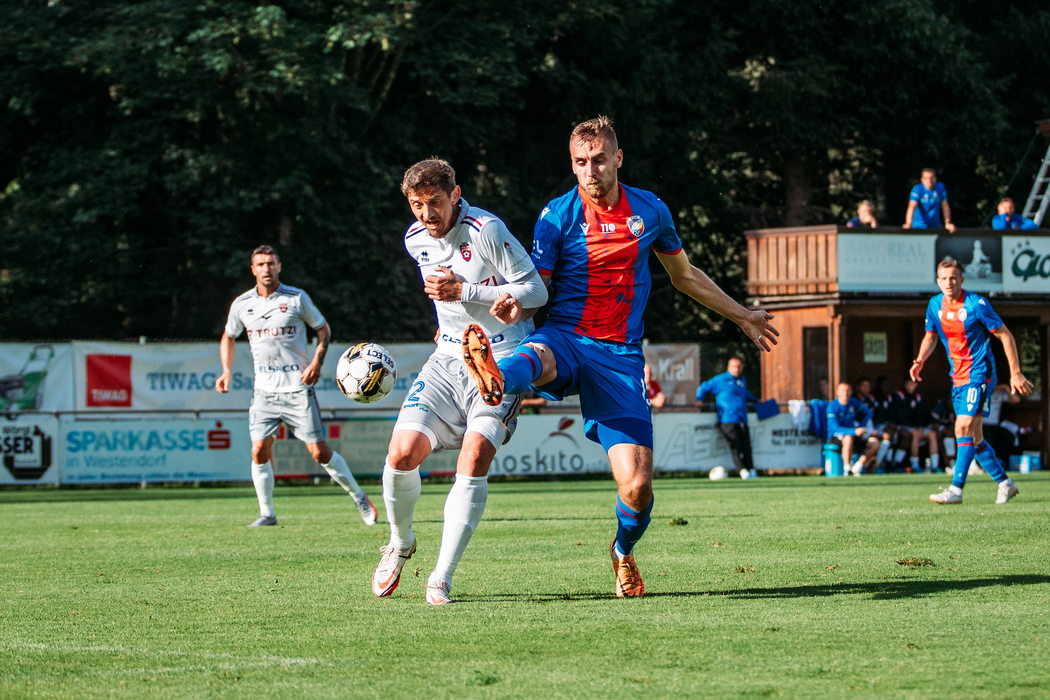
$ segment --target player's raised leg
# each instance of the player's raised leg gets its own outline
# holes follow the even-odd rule
[[[414,509],[421,492],[419,466],[433,449],[429,435],[413,430],[403,429],[394,431],[388,450],[388,455],[383,472],[383,493],[387,516],[392,531],[389,544],[381,548],[381,559],[373,575],[373,593],[380,597],[389,596],[398,585],[402,568],[416,550],[416,538],[412,528]]]
[[[487,474],[497,448],[485,435],[469,429],[465,434],[457,465],[456,478],[446,500],[441,544],[436,567],[428,579],[426,587],[426,602],[431,605],[443,605],[451,602],[450,594],[454,572],[481,520],[487,501],[488,489]]]
[[[479,388],[482,398],[488,405],[499,405],[504,396],[525,394],[530,385],[542,386],[557,376],[557,361],[552,351],[541,343],[521,343],[512,354],[498,361],[493,358],[483,329],[474,323],[466,329],[463,341],[464,361],[470,374]]]
[[[267,437],[262,439],[253,440],[251,472],[253,482],[260,508],[260,516],[247,527],[275,526],[277,523],[273,501],[274,475],[270,459],[273,437]]]

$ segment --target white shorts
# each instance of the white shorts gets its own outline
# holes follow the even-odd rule
[[[252,441],[263,440],[277,433],[282,422],[293,432],[295,437],[306,443],[316,443],[325,440],[319,407],[313,387],[306,387],[300,390],[291,392],[268,392],[259,390],[255,390],[249,414],[249,430]]]
[[[509,441],[516,427],[521,401],[521,396],[506,396],[500,406],[490,406],[484,403],[461,358],[435,353],[426,362],[403,403],[393,431],[410,430],[422,433],[429,438],[432,450],[436,452],[445,449],[459,449],[462,445],[464,434],[468,431],[479,433],[497,448]]]

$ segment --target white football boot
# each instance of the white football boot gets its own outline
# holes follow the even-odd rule
[[[425,589],[426,593],[426,604],[436,606],[449,604],[452,602],[450,596],[450,583],[436,578],[433,572],[428,579]]]
[[[366,494],[360,500],[356,497],[351,495],[358,509],[365,524],[369,526],[375,525],[378,520],[378,515],[376,509]]]
[[[277,521],[275,516],[267,516],[261,515],[253,522],[245,527],[251,528],[271,526],[277,526]]]
[[[417,549],[414,541],[409,549],[401,549],[392,545],[388,545],[380,548],[382,555],[380,562],[374,572],[372,581],[373,593],[378,597],[385,597],[390,595],[398,586],[402,569],[407,561]]]
[[[1005,504],[1019,493],[1019,490],[1016,485],[1004,481],[999,484],[996,504]]]
[[[947,488],[943,488],[940,493],[934,494],[929,497],[932,502],[939,504],[962,504],[962,493],[957,494]]]

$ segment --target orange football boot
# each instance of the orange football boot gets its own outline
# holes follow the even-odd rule
[[[499,406],[503,400],[503,381],[501,373],[492,355],[490,343],[483,329],[477,324],[469,324],[465,330],[462,344],[465,363],[469,372],[477,385],[482,399],[488,406]]]
[[[628,555],[622,560],[617,557],[614,551],[615,543],[615,538],[610,545],[610,555],[612,560],[616,581],[616,596],[620,598],[629,597],[644,597],[644,585],[640,573],[633,555]]]

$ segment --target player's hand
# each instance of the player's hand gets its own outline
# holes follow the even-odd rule
[[[431,300],[449,302],[460,301],[462,294],[462,283],[449,268],[437,265],[436,270],[441,275],[432,275],[425,278],[425,290]]]
[[[921,372],[924,365],[924,360],[916,359],[913,362],[909,371],[909,375],[912,380],[917,382],[921,382]]]
[[[230,373],[224,371],[217,379],[215,383],[215,390],[220,393],[228,393],[231,378]]]
[[[522,320],[523,308],[521,302],[513,298],[507,293],[503,293],[490,309],[490,314],[505,325],[512,325]]]
[[[865,431],[864,427],[859,427],[855,429],[855,435],[859,437],[864,435]]]
[[[904,223],[902,226],[903,229],[911,229],[912,227],[913,226],[909,223]]]
[[[945,224],[945,229],[951,234],[955,233],[956,227],[953,223],[950,222]]]
[[[1033,391],[1034,385],[1021,373],[1020,372],[1011,375],[1010,386],[1013,393],[1023,396],[1027,396]]]
[[[312,386],[318,381],[321,371],[320,365],[313,361],[304,371],[301,376],[302,383],[307,386]]]
[[[779,332],[768,322],[775,316],[763,310],[748,311],[743,321],[739,324],[741,328],[756,345],[763,351],[771,351],[769,343],[776,345]]]

